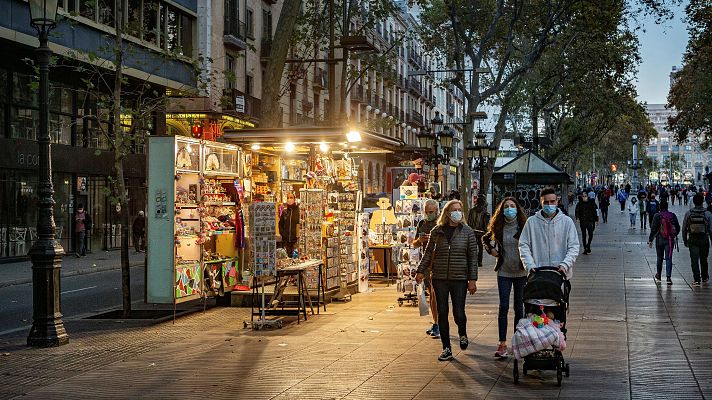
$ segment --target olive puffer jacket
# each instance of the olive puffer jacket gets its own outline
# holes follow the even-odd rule
[[[432,279],[453,280],[477,280],[478,276],[477,261],[477,254],[478,248],[474,230],[465,224],[460,224],[455,230],[449,242],[441,225],[437,225],[430,233],[430,238],[426,246],[425,251],[418,268],[418,273],[425,274],[431,267],[432,259]]]

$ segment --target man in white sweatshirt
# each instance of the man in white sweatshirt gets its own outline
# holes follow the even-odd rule
[[[569,217],[563,214],[557,207],[557,198],[555,190],[551,188],[546,188],[542,190],[540,199],[543,209],[527,220],[520,237],[519,242],[520,257],[525,268],[529,271],[541,267],[556,267],[570,279],[573,272],[573,265],[579,253],[579,241],[574,221]]]

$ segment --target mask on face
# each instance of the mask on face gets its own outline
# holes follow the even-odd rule
[[[458,223],[461,221],[462,217],[462,212],[460,211],[451,211],[450,214],[450,218],[453,222]]]
[[[554,214],[556,211],[557,210],[557,206],[555,205],[548,205],[548,204],[543,206],[543,210],[545,214],[550,215]]]
[[[430,213],[426,213],[425,217],[427,221],[433,221],[437,218],[438,214],[437,212],[434,212]]]
[[[288,200],[287,198],[287,203],[288,205],[292,205],[295,204],[295,199],[291,198],[289,198]]]
[[[510,220],[514,219],[517,215],[517,210],[518,209],[514,208],[506,207],[508,208],[504,208],[503,213],[506,218]]]

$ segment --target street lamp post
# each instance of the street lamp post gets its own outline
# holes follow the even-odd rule
[[[455,133],[448,126],[444,126],[441,131],[434,131],[438,126],[443,124],[443,120],[440,115],[436,110],[435,116],[431,121],[431,125],[433,129],[433,133],[423,130],[417,133],[419,141],[419,146],[428,149],[432,149],[432,153],[429,157],[429,163],[434,167],[434,182],[439,184],[439,175],[438,170],[440,164],[449,164],[450,155],[449,155]],[[438,148],[442,147],[443,154],[439,154]]]
[[[466,155],[470,163],[469,167],[470,171],[478,170],[478,176],[479,182],[481,185],[484,166],[496,157],[497,148],[492,144],[487,143],[485,133],[480,129],[475,136],[475,142],[466,146]],[[477,190],[487,190],[481,187]]]
[[[40,74],[39,93],[39,105],[40,109],[38,143],[38,214],[37,227],[38,237],[29,252],[32,263],[33,291],[33,324],[27,339],[27,345],[37,347],[49,347],[67,344],[69,339],[64,327],[60,307],[60,281],[61,259],[65,251],[55,239],[55,224],[53,216],[54,194],[52,181],[50,141],[48,124],[49,114],[48,100],[49,94],[49,65],[52,52],[48,45],[48,34],[56,25],[56,17],[58,0],[29,0],[31,19],[31,25],[38,31],[39,47],[35,50]]]
[[[633,170],[632,185],[634,190],[639,191],[638,176],[637,170],[643,167],[643,160],[638,159],[638,135],[633,135],[631,139],[632,147],[632,160],[628,160],[628,164],[629,168]]]

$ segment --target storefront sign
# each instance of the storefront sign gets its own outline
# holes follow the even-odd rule
[[[26,168],[37,167],[39,164],[39,158],[38,154],[18,151],[17,154],[17,166],[22,168]]]

